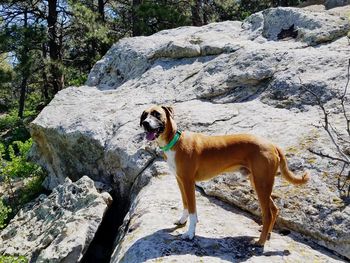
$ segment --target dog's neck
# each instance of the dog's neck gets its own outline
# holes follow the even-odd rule
[[[177,130],[177,126],[175,122],[172,118],[169,118],[167,122],[166,128],[164,132],[159,137],[157,141],[159,146],[162,147],[166,146],[173,138],[175,135]]]

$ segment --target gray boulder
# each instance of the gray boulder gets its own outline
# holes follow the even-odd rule
[[[245,132],[264,136],[285,149],[291,170],[298,172],[308,168],[311,173],[311,182],[306,186],[296,188],[277,178],[275,187],[276,201],[281,209],[279,224],[307,235],[320,244],[350,258],[350,210],[343,192],[339,189],[337,175],[342,167],[339,163],[322,158],[310,152],[309,148],[337,156],[336,148],[320,124],[323,118],[315,99],[303,87],[311,89],[321,97],[326,108],[330,110],[330,119],[336,131],[344,131],[344,117],[340,110],[338,97],[343,93],[347,78],[347,68],[350,51],[347,33],[350,29],[350,23],[345,17],[293,8],[277,8],[267,10],[253,15],[243,22],[230,22],[216,23],[200,27],[186,27],[163,31],[148,37],[127,38],[116,43],[92,69],[85,86],[68,88],[59,92],[31,125],[31,133],[34,140],[33,157],[50,172],[45,185],[52,188],[63,182],[67,176],[76,181],[84,174],[111,187],[119,202],[128,202],[137,196],[138,191],[152,180],[153,175],[168,172],[156,169],[159,163],[159,150],[145,142],[139,124],[139,117],[143,110],[152,104],[172,104],[175,108],[176,119],[180,128],[210,134],[222,134]],[[206,193],[217,196],[254,214],[259,214],[256,198],[246,180],[237,174],[229,174],[200,185]]]
[[[31,262],[77,262],[81,260],[89,245],[91,243],[104,215],[112,201],[111,196],[107,193],[100,193],[95,189],[94,181],[85,176],[73,183],[67,178],[65,182],[54,189],[49,196],[41,195],[34,202],[30,203],[24,207],[0,234],[0,255],[23,255]]]
[[[259,225],[245,213],[213,198],[208,197],[199,191],[196,192],[196,197],[199,221],[197,225],[196,236],[193,241],[181,240],[181,234],[185,232],[185,228],[175,227],[173,223],[181,213],[180,191],[175,187],[176,181],[173,175],[157,177],[150,184],[143,188],[133,202],[121,228],[118,238],[118,242],[111,259],[110,263],[138,263],[155,261],[160,262],[341,262],[340,258],[336,257],[325,250],[315,245],[311,248],[312,243],[305,243],[300,235],[286,231],[279,233],[274,232],[269,240],[263,249],[255,247],[250,243],[259,236]]]

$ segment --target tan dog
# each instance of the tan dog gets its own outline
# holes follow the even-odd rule
[[[195,182],[209,179],[224,172],[233,171],[242,168],[248,171],[251,183],[257,194],[262,212],[262,219],[263,225],[261,235],[256,245],[264,245],[269,234],[272,230],[278,215],[278,209],[274,203],[271,195],[275,177],[279,168],[284,178],[288,181],[294,184],[305,184],[309,179],[309,173],[305,172],[301,178],[296,177],[293,173],[288,170],[286,159],[280,148],[261,138],[247,134],[242,134],[218,136],[209,136],[198,133],[186,132],[181,133],[177,131],[177,126],[173,118],[174,111],[171,107],[161,106],[153,106],[143,112],[141,117],[140,124],[146,130],[146,138],[151,141],[156,140],[163,150],[170,168],[174,170],[181,194],[183,203],[183,214],[175,224],[185,224],[189,216],[190,221],[188,231],[181,237],[190,239],[194,238],[197,219],[195,193]]]

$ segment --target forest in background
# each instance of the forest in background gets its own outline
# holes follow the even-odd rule
[[[187,0],[183,1],[175,0],[84,0],[80,1],[66,0],[34,0],[24,1],[9,0],[0,2],[0,111],[5,112],[15,108],[19,118],[23,118],[40,109],[49,102],[58,91],[68,86],[80,85],[84,83],[90,70],[96,61],[100,59],[113,44],[123,37],[149,35],[165,29],[188,25],[199,26],[213,22],[228,20],[241,20],[253,13],[269,7],[297,5],[300,0],[265,0],[261,1],[235,0]]]
[[[26,159],[32,143],[26,127],[49,102],[57,92],[69,86],[83,85],[91,68],[106,52],[112,44],[125,37],[150,35],[161,30],[184,26],[199,26],[214,22],[229,20],[242,20],[253,13],[270,7],[281,6],[294,6],[300,4],[300,0],[251,0],[160,0],[84,0],[80,1],[66,0],[0,0],[0,229],[4,227],[24,204],[35,197],[44,190],[41,185],[46,173],[39,167]]]

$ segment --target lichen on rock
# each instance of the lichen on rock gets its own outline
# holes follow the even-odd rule
[[[9,224],[0,234],[0,254],[5,255],[24,255],[32,262],[77,262],[81,260],[96,232],[108,207],[113,202],[111,197],[107,192],[100,193],[95,189],[94,181],[86,176],[73,183],[68,177],[63,184],[56,187],[49,196],[42,195],[21,209],[17,215],[13,218]]]

